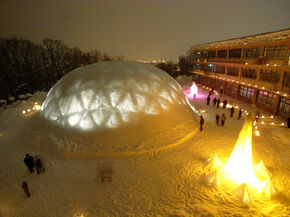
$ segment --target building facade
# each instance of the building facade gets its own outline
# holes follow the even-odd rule
[[[193,80],[216,90],[223,90],[223,93],[245,102],[254,104],[265,109],[274,115],[278,115],[286,119],[290,117],[290,101],[289,97],[290,89],[290,29],[280,31],[238,38],[222,41],[192,46],[191,51],[194,57],[194,61]]]

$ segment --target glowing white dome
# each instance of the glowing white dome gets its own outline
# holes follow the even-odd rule
[[[170,137],[170,131],[174,129],[180,131],[179,138],[170,138],[165,141],[175,142],[187,134],[198,128],[198,125],[194,117],[194,113],[187,100],[178,83],[165,72],[149,64],[127,61],[113,61],[111,62],[103,62],[75,69],[66,75],[53,86],[42,105],[41,114],[46,120],[50,120],[54,125],[48,132],[54,131],[52,136],[59,149],[65,150],[82,151],[101,151],[146,150],[166,145],[162,141],[161,137]]]
[[[187,101],[178,83],[163,71],[148,64],[133,62],[120,62],[103,62],[75,69],[60,80],[49,92],[42,106],[42,111],[45,117],[62,125],[85,130],[91,130],[101,128],[117,128],[131,121],[138,121],[138,117],[145,114],[150,115],[156,115],[177,104],[187,105]]]

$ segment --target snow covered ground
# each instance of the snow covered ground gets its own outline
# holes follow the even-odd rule
[[[205,186],[201,180],[206,171],[205,168],[208,163],[208,159],[218,155],[221,161],[225,162],[231,153],[243,124],[244,113],[241,120],[237,120],[237,108],[233,118],[229,118],[229,111],[206,104],[207,89],[199,87],[199,95],[194,99],[190,99],[191,104],[201,111],[205,120],[204,131],[198,132],[195,127],[182,139],[162,149],[144,152],[126,152],[109,155],[103,155],[85,156],[73,154],[52,152],[47,147],[49,142],[44,139],[46,135],[39,135],[40,131],[33,131],[31,126],[36,112],[24,115],[21,111],[32,107],[35,102],[42,103],[47,94],[40,91],[26,101],[19,101],[0,110],[0,216],[10,217],[36,216],[82,217],[91,216],[167,216],[173,217],[184,216],[290,216],[290,210],[290,163],[289,159],[290,151],[289,129],[280,125],[284,121],[278,118],[270,118],[268,114],[250,105],[228,98],[228,103],[237,106],[241,106],[253,114],[258,110],[260,114],[269,117],[259,120],[269,124],[258,124],[259,136],[253,136],[253,160],[255,165],[262,159],[272,175],[271,181],[278,193],[270,199],[255,201],[250,205],[246,205],[229,192]],[[23,162],[26,153],[33,155],[40,155],[47,172],[38,175],[29,173]],[[226,113],[227,119],[224,127],[217,127],[215,123],[215,113]],[[176,79],[186,92],[189,88],[191,77],[180,77]],[[27,181],[32,197],[26,198],[21,187],[22,181]],[[111,182],[101,182],[101,175],[107,172],[112,178]],[[171,137],[179,137],[179,126],[174,126],[176,131],[171,132]],[[271,125],[272,121],[279,124]],[[40,129],[44,127],[39,125]]]

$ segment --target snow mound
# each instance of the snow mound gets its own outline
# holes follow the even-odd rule
[[[120,139],[124,143],[134,144],[134,150],[138,149],[149,149],[139,144],[144,142],[143,137],[146,133],[152,137],[152,133],[156,132],[160,135],[165,134],[163,130],[169,131],[177,125],[189,126],[192,131],[192,126],[197,130],[197,123],[192,123],[194,115],[191,107],[179,84],[165,72],[151,65],[142,63],[127,61],[112,61],[98,63],[73,70],[56,83],[51,89],[42,105],[41,114],[45,119],[51,121],[62,129],[74,133],[68,136],[71,138],[77,134],[82,133],[81,145],[77,143],[75,139],[69,142],[66,136],[65,147],[62,143],[61,149],[77,151],[99,150],[100,146],[98,144],[102,143],[103,150],[112,151],[112,149],[108,150],[108,139],[95,139],[98,134],[104,137],[110,137],[112,146],[114,143],[114,150],[120,143]],[[82,145],[90,137],[94,137],[94,142],[91,138],[88,143],[93,143],[93,145]],[[131,138],[120,136],[120,134],[128,134],[129,129]],[[67,143],[74,142],[73,148],[68,148]],[[116,149],[119,151],[124,149],[123,146]],[[186,135],[182,132],[180,138]],[[178,142],[176,137],[172,142]],[[156,130],[151,133],[150,128]],[[115,139],[111,139],[112,135]],[[150,145],[151,148],[155,145]]]

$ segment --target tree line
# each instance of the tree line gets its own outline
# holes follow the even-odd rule
[[[190,49],[187,53],[187,55],[180,55],[177,63],[172,62],[174,61],[164,62],[159,63],[155,66],[165,71],[170,75],[175,78],[176,77],[179,75],[190,75],[193,70],[194,64],[194,56],[192,51]]]
[[[33,93],[39,90],[48,91],[59,79],[72,70],[78,67],[91,64],[102,61],[118,60],[122,60],[123,56],[112,57],[95,49],[88,52],[83,52],[77,47],[73,47],[71,48],[67,46],[60,40],[44,39],[40,45],[24,39],[18,39],[14,37],[12,38],[0,38],[0,99],[7,99],[12,96],[17,99],[18,95],[28,93]]]

